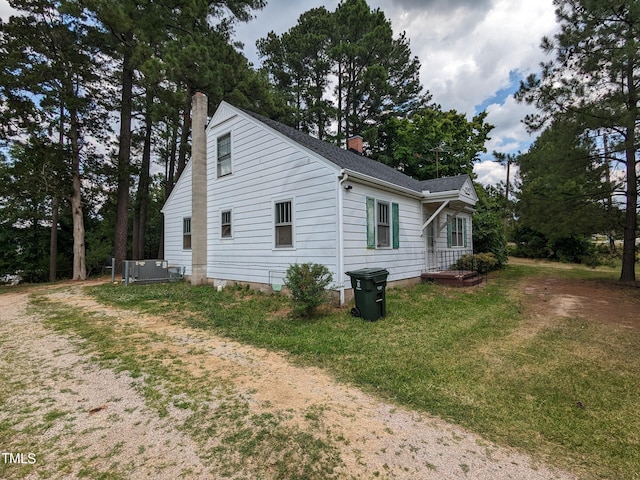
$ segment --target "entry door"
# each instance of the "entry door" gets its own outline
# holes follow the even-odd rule
[[[426,227],[426,271],[435,271],[436,269],[435,239],[435,235],[434,220]]]

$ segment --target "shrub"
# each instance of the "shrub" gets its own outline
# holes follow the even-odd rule
[[[494,212],[483,210],[481,206],[478,211],[474,213],[473,220],[473,241],[474,253],[479,254],[489,253],[493,254],[496,264],[493,268],[501,268],[506,265],[508,258],[507,245],[507,241],[502,220],[498,214]]]
[[[285,285],[289,290],[293,299],[293,312],[295,316],[310,317],[315,315],[318,307],[327,300],[328,294],[327,288],[331,283],[333,279],[331,273],[326,266],[312,263],[297,264],[291,264],[286,273]]]
[[[483,273],[501,268],[501,264],[493,253],[481,253],[472,255],[468,254],[462,255],[458,261],[452,266],[454,269],[461,270],[478,271]]]

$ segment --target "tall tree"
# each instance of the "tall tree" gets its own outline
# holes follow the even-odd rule
[[[275,87],[283,92],[293,110],[293,126],[298,129],[315,135],[321,139],[325,137],[333,111],[330,100],[323,98],[330,86],[331,62],[328,52],[333,34],[332,16],[323,6],[306,12],[300,16],[296,25],[280,36],[270,31],[267,37],[258,41],[257,45],[260,56],[265,59],[263,66],[270,73]]]
[[[0,156],[0,222],[5,233],[0,244],[0,248],[4,253],[0,273],[13,273],[20,270],[25,271],[25,279],[42,281],[47,278],[45,272],[49,266],[49,280],[53,269],[48,261],[47,249],[46,229],[58,231],[58,223],[52,224],[53,213],[56,198],[62,199],[62,205],[68,213],[68,200],[71,196],[71,180],[60,145],[47,138],[32,136],[22,143],[14,142],[9,151],[9,159]],[[53,266],[54,274],[58,265]]]
[[[506,165],[506,171],[505,190],[504,199],[504,232],[506,234],[509,221],[512,217],[509,207],[510,203],[509,196],[510,198],[510,190],[511,182],[510,177],[511,169],[511,165],[516,162],[517,158],[516,154],[507,154],[494,151],[493,154],[495,162],[501,165]]]
[[[486,151],[485,145],[493,126],[484,122],[487,114],[483,112],[475,116],[469,121],[466,116],[453,110],[444,112],[436,106],[420,110],[410,118],[392,118],[384,124],[381,129],[384,133],[384,149],[374,153],[373,157],[417,179],[422,180],[465,173],[473,175],[473,164],[479,158],[479,154]]]
[[[517,207],[519,222],[523,226],[542,234],[551,241],[572,237],[587,236],[608,230],[608,225],[612,218],[606,211],[606,201],[610,193],[607,183],[603,181],[605,174],[605,166],[595,155],[596,147],[592,139],[582,135],[583,127],[571,121],[567,122],[556,121],[546,129],[534,143],[528,152],[518,157],[521,182]]]
[[[426,104],[430,96],[423,92],[419,80],[419,61],[410,51],[409,42],[404,33],[394,38],[390,22],[380,9],[372,10],[365,0],[343,0],[334,12],[328,13],[324,7],[308,11],[300,17],[297,24],[279,37],[273,32],[257,42],[264,64],[276,86],[284,91],[295,115],[294,126],[312,133],[321,138],[326,137],[329,125],[335,125],[336,130],[332,136],[339,145],[348,137],[357,134],[363,136],[371,149],[377,148],[378,125],[393,116],[405,116]]]
[[[626,169],[625,208],[623,258],[620,281],[635,282],[635,245],[637,233],[638,185],[637,173],[638,163],[638,130],[640,126],[640,0],[554,0],[560,32],[552,38],[543,38],[542,47],[548,54],[555,53],[555,58],[543,65],[541,76],[530,76],[521,86],[516,98],[536,105],[542,114],[528,116],[525,120],[531,129],[541,128],[548,119],[558,114],[574,116],[586,131],[604,128],[613,132],[612,142],[618,146]]]
[[[370,143],[374,143],[376,131],[370,124],[379,124],[390,115],[405,115],[422,103],[421,86],[419,80],[420,63],[416,56],[412,57],[408,40],[404,33],[394,40],[391,23],[380,9],[371,10],[366,0],[343,0],[334,13],[335,31],[330,54],[336,63],[334,73],[337,77],[337,84],[334,90],[338,103],[338,141],[356,134],[362,135]]]
[[[105,42],[115,54],[119,67],[120,100],[117,109],[120,114],[120,129],[117,152],[117,174],[118,178],[114,243],[114,254],[117,270],[121,269],[128,250],[129,201],[132,170],[131,161],[133,131],[135,127],[134,116],[134,96],[143,93],[138,75],[142,66],[147,60],[150,53],[160,55],[163,61],[169,64],[173,61],[167,57],[169,51],[167,45],[184,45],[180,56],[183,60],[190,54],[191,75],[208,75],[207,62],[212,50],[203,47],[203,43],[209,40],[208,34],[214,34],[216,30],[228,31],[235,21],[246,21],[250,19],[253,10],[264,7],[264,0],[228,0],[224,2],[208,0],[198,0],[190,2],[163,2],[123,0],[107,2],[103,0],[85,0],[94,13],[95,22],[102,26],[109,37]],[[190,98],[198,86],[188,80],[171,88],[185,93],[178,164],[178,174],[184,168],[188,151]],[[179,59],[178,63],[184,68],[185,63]]]
[[[17,129],[10,131],[4,130],[4,135],[13,135],[14,140],[25,135],[50,135],[57,130],[60,141],[66,140],[68,148],[60,151],[66,151],[72,184],[70,202],[73,221],[73,279],[82,279],[86,278],[84,216],[82,202],[81,170],[83,129],[99,127],[100,123],[92,96],[97,78],[95,28],[87,23],[82,5],[75,1],[37,1],[15,0],[10,3],[14,8],[23,11],[25,15],[11,17],[10,21],[2,25],[2,45],[0,49],[8,53],[0,64],[1,90],[0,96],[3,100],[3,114],[8,120],[8,125],[17,125]]]

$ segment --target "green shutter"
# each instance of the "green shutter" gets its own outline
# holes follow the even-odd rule
[[[451,215],[447,215],[447,242],[448,248],[451,248],[452,244],[452,232],[451,219]]]
[[[366,224],[367,248],[372,249],[376,248],[376,242],[375,227],[376,223],[375,206],[375,199],[367,196],[366,201]]]
[[[393,237],[392,241],[392,245],[394,249],[399,249],[399,205],[396,203],[392,203],[392,233]]]
[[[464,246],[466,249],[467,245],[467,219],[465,218],[463,218],[463,238]]]

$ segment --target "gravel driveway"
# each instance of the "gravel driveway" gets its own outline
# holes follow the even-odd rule
[[[98,305],[76,285],[44,291],[48,301],[70,307],[108,324],[122,340],[141,347],[131,355],[171,366],[185,381],[197,383],[203,397],[186,397],[178,390],[149,383],[149,373],[137,375],[104,361],[87,341],[54,330],[30,307],[26,292],[0,294],[0,369],[5,387],[0,396],[0,478],[152,478],[157,479],[276,478],[306,478],[311,471],[316,478],[461,479],[575,479],[572,475],[546,467],[526,455],[496,445],[440,419],[387,404],[335,380],[318,369],[294,366],[279,354],[239,344],[204,331],[194,330],[162,317],[151,317]],[[243,438],[259,445],[250,458],[243,456]],[[291,445],[320,445],[315,456],[306,448]],[[283,471],[282,462],[298,463]],[[149,385],[154,385],[156,396],[148,392]],[[256,436],[257,428],[269,436]],[[172,400],[159,407],[162,398]],[[193,398],[203,398],[197,406]]]

